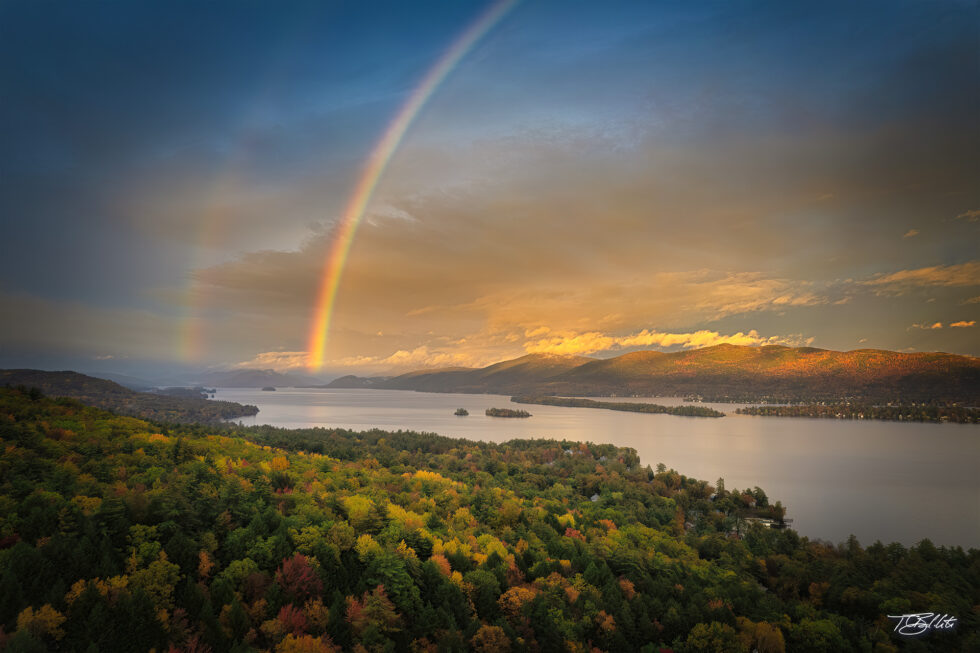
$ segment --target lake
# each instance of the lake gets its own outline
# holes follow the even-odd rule
[[[235,420],[246,425],[267,424],[290,428],[324,427],[421,431],[476,440],[502,442],[517,438],[551,438],[614,444],[636,449],[644,465],[662,463],[685,475],[712,482],[724,477],[727,490],[762,487],[772,501],[781,500],[798,533],[837,543],[854,533],[864,546],[878,540],[911,545],[927,537],[937,544],[980,548],[980,428],[976,425],[765,417],[735,415],[736,404],[702,404],[729,414],[723,418],[701,418],[619,412],[598,409],[512,404],[507,396],[423,393],[413,391],[279,388],[276,392],[237,388],[220,388],[215,398],[258,405],[259,415]],[[524,408],[534,415],[527,419],[489,418],[483,414],[488,407]],[[684,403],[678,398],[630,399],[672,405]],[[469,410],[469,417],[457,417],[452,414],[459,406]]]

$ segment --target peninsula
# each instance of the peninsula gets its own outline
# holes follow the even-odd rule
[[[693,405],[675,406],[667,406],[651,403],[629,402],[615,402],[597,401],[588,399],[547,396],[514,396],[510,400],[515,403],[603,409],[630,412],[698,417],[724,417],[725,413],[706,407]]]

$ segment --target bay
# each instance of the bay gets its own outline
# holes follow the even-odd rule
[[[714,482],[722,476],[728,489],[762,487],[772,501],[781,500],[795,529],[805,536],[837,543],[854,534],[865,546],[877,540],[911,545],[925,538],[946,545],[980,548],[980,427],[973,425],[766,417],[734,415],[740,404],[704,404],[728,414],[723,418],[700,418],[538,405],[520,406],[534,415],[527,419],[490,418],[483,413],[489,407],[514,408],[508,397],[492,395],[448,394],[385,390],[281,388],[274,392],[240,388],[219,388],[216,398],[258,405],[259,415],[233,420],[245,425],[266,424],[288,428],[333,427],[357,430],[411,430],[497,443],[519,438],[548,438],[609,443],[636,449],[644,466],[662,463],[687,476]],[[679,398],[629,398],[668,405],[683,404]],[[452,415],[459,406],[469,410],[468,418]]]

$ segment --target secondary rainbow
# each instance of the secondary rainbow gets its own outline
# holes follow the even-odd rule
[[[358,226],[375,189],[389,162],[409,127],[443,80],[476,43],[503,18],[519,0],[499,0],[493,4],[464,31],[430,69],[397,114],[373,149],[350,197],[333,235],[322,276],[308,342],[308,368],[318,371],[323,365],[328,334],[337,293],[345,264]]]

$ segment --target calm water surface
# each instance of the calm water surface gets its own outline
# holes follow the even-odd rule
[[[781,499],[800,534],[838,543],[854,533],[865,546],[878,539],[911,545],[926,537],[938,544],[980,548],[980,428],[976,425],[907,423],[742,416],[733,414],[737,404],[705,404],[729,414],[722,419],[696,418],[550,406],[522,406],[534,415],[528,419],[487,418],[483,412],[490,407],[515,407],[507,397],[488,395],[434,394],[408,391],[282,388],[275,392],[239,388],[218,390],[216,398],[258,405],[258,416],[236,420],[246,425],[267,424],[290,428],[323,426],[362,430],[373,428],[423,431],[476,440],[502,442],[517,438],[553,438],[607,443],[636,448],[643,464],[654,466],[661,462],[683,474],[712,482],[723,476],[728,489],[760,486],[774,502]],[[684,403],[675,397],[645,400],[671,405]],[[452,414],[457,407],[466,407],[471,416],[458,418]]]

